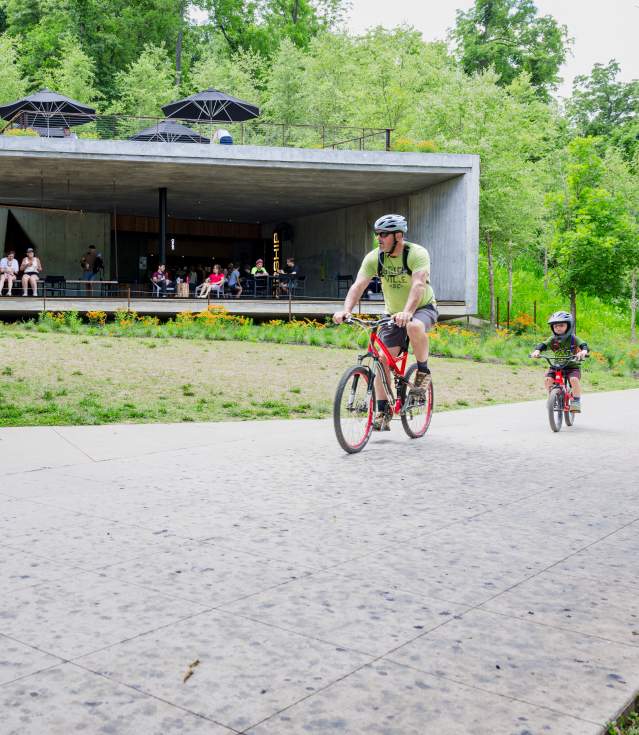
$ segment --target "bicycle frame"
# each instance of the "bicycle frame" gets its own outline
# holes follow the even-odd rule
[[[561,388],[563,397],[564,411],[567,412],[570,410],[570,402],[574,397],[571,384],[566,373],[570,369],[565,365],[559,365],[553,364],[552,359],[545,356],[541,356],[549,362],[549,369],[553,371],[555,375],[551,376],[553,380],[553,385]]]
[[[394,357],[378,336],[376,327],[371,330],[366,354],[358,356],[358,364],[363,364],[368,359],[373,361],[373,372],[380,375],[389,404],[393,409],[393,413],[400,413],[402,409],[402,402],[399,393],[400,382],[405,382],[404,377],[408,355],[408,350],[404,351],[401,355]],[[386,359],[391,372],[394,378],[397,395],[395,395],[388,381],[382,362],[382,354]]]

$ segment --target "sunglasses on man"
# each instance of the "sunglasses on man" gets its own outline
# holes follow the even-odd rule
[[[385,238],[389,236],[394,234],[393,232],[381,231],[375,233],[377,237],[380,237]]]

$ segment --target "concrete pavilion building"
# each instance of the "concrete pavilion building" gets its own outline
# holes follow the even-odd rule
[[[364,254],[373,246],[372,223],[384,212],[404,213],[409,221],[408,239],[427,246],[432,258],[432,284],[445,316],[475,313],[477,306],[477,273],[479,197],[479,156],[272,147],[43,138],[0,135],[0,252],[13,247],[20,259],[29,244],[36,248],[47,273],[79,278],[81,256],[91,244],[104,254],[105,278],[145,286],[159,260],[166,260],[169,270],[213,262],[251,264],[261,256],[270,272],[273,266],[273,232],[280,236],[280,261],[293,254],[306,277],[306,297],[337,299],[337,275],[355,275]]]

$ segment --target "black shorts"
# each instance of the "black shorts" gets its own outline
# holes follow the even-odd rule
[[[580,367],[569,367],[564,369],[564,373],[568,379],[575,377],[579,379],[581,378],[581,371]],[[554,378],[557,370],[549,367],[544,376]]]
[[[382,325],[377,335],[387,347],[400,347],[402,352],[408,349],[409,340],[406,328],[392,323]],[[429,304],[418,309],[413,315],[413,319],[420,321],[424,324],[427,332],[435,325],[438,319],[438,312],[435,306]]]

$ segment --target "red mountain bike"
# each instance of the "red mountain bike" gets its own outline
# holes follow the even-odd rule
[[[564,357],[539,355],[549,363],[549,369],[554,370],[554,384],[550,389],[547,401],[547,407],[550,427],[553,432],[560,432],[563,418],[567,426],[572,426],[575,419],[575,413],[571,412],[571,403],[574,397],[567,374],[568,363],[575,360],[573,355]]]
[[[390,316],[371,322],[352,317],[345,323],[355,323],[370,333],[366,354],[359,356],[357,365],[348,369],[341,378],[336,391],[333,415],[335,432],[339,443],[347,453],[356,453],[362,450],[367,443],[373,430],[373,417],[376,405],[374,379],[376,374],[380,375],[391,415],[399,415],[404,431],[412,438],[423,437],[430,425],[434,402],[434,394],[432,381],[425,393],[412,395],[410,391],[413,386],[417,365],[413,364],[406,370],[408,352],[403,352],[396,358],[392,356],[377,334],[380,326],[391,321]],[[385,355],[389,365],[394,385],[390,386],[381,361],[381,354]]]

